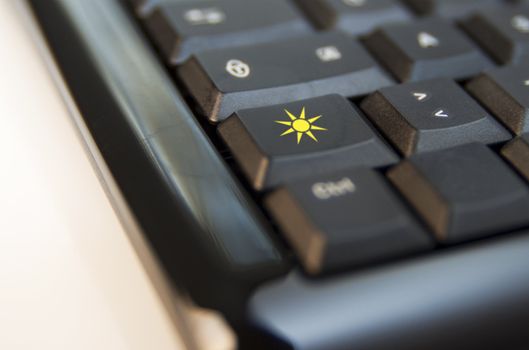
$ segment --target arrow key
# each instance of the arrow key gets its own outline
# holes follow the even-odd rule
[[[365,43],[368,48],[379,60],[400,81],[413,81],[437,78],[450,78],[461,79],[473,76],[492,66],[490,60],[480,51],[476,45],[451,23],[439,18],[428,18],[406,23],[392,23],[381,27],[366,38]]]
[[[448,79],[439,79],[429,81],[410,83],[382,89],[368,97],[362,102],[361,106],[368,116],[383,132],[387,137],[406,157],[415,153],[431,151],[473,142],[480,142],[486,144],[491,144],[509,140],[511,136],[489,113],[476,102],[457,84],[453,81]]]

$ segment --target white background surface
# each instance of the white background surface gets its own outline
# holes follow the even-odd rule
[[[65,108],[40,58],[11,1],[0,0],[0,250],[0,349],[69,349],[177,349],[180,344],[166,313],[108,202],[83,149]]]

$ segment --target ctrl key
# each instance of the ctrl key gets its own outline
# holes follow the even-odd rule
[[[431,238],[422,229],[399,201],[381,175],[372,170],[364,168],[355,168],[325,176],[314,177],[288,183],[275,191],[266,199],[266,206],[292,246],[308,273],[313,274],[365,265],[431,249],[433,245]]]

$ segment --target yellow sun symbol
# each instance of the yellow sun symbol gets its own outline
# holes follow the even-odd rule
[[[297,133],[297,143],[300,143],[304,135],[306,135],[318,143],[318,140],[312,132],[313,131],[327,131],[327,129],[313,124],[322,117],[321,115],[308,119],[306,119],[305,107],[304,106],[299,117],[294,116],[292,113],[285,109],[286,114],[290,117],[290,121],[275,121],[276,123],[290,127],[284,132],[279,136],[284,136],[293,133]]]

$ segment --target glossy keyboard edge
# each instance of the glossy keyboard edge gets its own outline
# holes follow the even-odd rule
[[[246,293],[259,280],[275,277],[285,272],[286,266],[280,248],[266,231],[267,224],[250,197],[238,184],[203,131],[152,52],[118,1],[79,2],[74,0],[56,0],[48,5],[36,0],[31,2],[66,81],[112,173],[143,228],[149,241],[172,280],[173,285],[188,291],[203,305],[226,310],[232,307],[233,299],[244,297],[232,289],[232,285],[241,284]],[[223,277],[233,277],[232,283],[225,283],[226,293],[214,292]],[[177,252],[173,247],[187,247]],[[247,235],[247,240],[241,243],[243,234]],[[115,130],[128,130],[116,135]],[[209,261],[200,261],[205,255]],[[150,182],[154,186],[141,186]]]
[[[529,230],[520,234],[497,238],[418,258],[317,280],[311,279],[298,271],[259,288],[250,300],[249,312],[253,323],[296,349],[348,349],[353,344],[355,350],[392,349],[397,343],[399,349],[415,350],[424,349],[434,350],[451,349],[525,349],[521,345],[529,343],[529,281],[526,277],[529,263]],[[300,322],[295,322],[292,315],[296,317]]]

